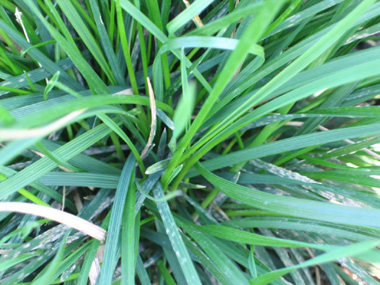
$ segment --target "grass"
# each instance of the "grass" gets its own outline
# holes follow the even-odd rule
[[[2,0],[0,6],[0,284],[353,284],[378,284],[380,280],[380,196],[380,110],[378,106],[380,91],[380,2],[373,0],[348,0],[184,1],[10,0]]]

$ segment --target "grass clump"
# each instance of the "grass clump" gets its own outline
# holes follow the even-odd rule
[[[373,0],[339,0],[193,1],[3,0],[0,5],[0,181],[0,284],[270,284],[375,284],[379,281],[380,209],[379,189],[380,157],[380,109],[377,105],[380,87],[380,56],[379,38],[380,2]]]

